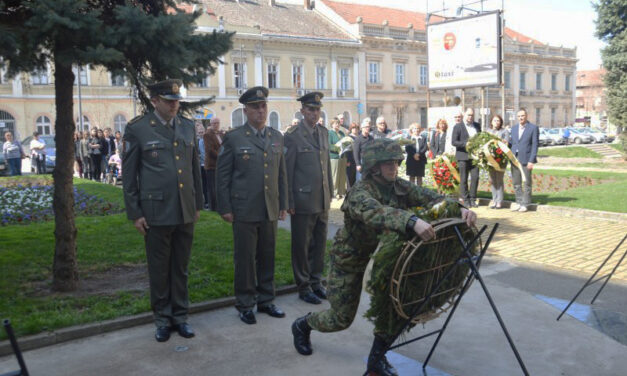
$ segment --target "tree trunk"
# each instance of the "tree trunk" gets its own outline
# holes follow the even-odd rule
[[[54,185],[53,207],[55,218],[55,251],[53,265],[53,276],[52,289],[56,291],[72,291],[76,289],[78,284],[77,255],[76,239],[77,233],[74,216],[73,171],[75,146],[73,138],[75,130],[75,123],[73,119],[73,93],[74,77],[71,64],[61,63],[55,58],[55,91],[56,117],[55,129],[56,153],[56,166],[53,173]]]

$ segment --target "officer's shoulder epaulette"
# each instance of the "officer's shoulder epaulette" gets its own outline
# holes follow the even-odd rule
[[[241,128],[241,126],[239,127],[234,127],[230,129],[225,132],[227,134],[235,131],[239,129],[240,128]]]
[[[143,115],[139,115],[135,117],[126,123],[128,124],[126,125],[131,125],[136,122],[143,117]]]
[[[191,119],[181,115],[179,115],[179,117],[183,122],[192,124],[192,125],[194,124],[194,120]]]
[[[287,128],[286,133],[289,133],[290,134],[294,132],[298,127],[298,125],[291,125],[291,126]]]

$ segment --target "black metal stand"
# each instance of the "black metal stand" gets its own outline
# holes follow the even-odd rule
[[[459,241],[463,249],[455,263],[451,265],[439,282],[435,285],[418,308],[412,314],[406,321],[401,330],[397,332],[388,345],[386,351],[382,353],[375,363],[379,361],[385,354],[389,350],[398,348],[436,334],[438,335],[422,367],[424,372],[430,359],[455,312],[462,298],[473,279],[478,280],[503,331],[514,353],[524,375],[528,376],[529,374],[524,364],[489,292],[478,270],[482,260],[487,250],[498,227],[498,223],[493,226],[485,244],[477,256],[473,256],[470,252],[473,246],[480,238],[487,228],[485,224],[468,244],[465,242],[462,235],[457,226],[454,228]],[[393,346],[392,345],[408,327],[413,319],[418,315],[434,294],[438,292],[442,284],[450,277],[457,267],[463,264],[468,264],[471,270],[458,297],[456,299],[443,325],[440,329],[431,332],[416,338],[402,342]],[[364,375],[368,374],[370,370],[368,369]]]
[[[9,339],[14,353],[17,359],[20,369],[15,371],[13,371],[0,375],[1,376],[29,376],[23,357],[14,334],[9,320],[5,319],[3,322],[4,327]]]
[[[627,254],[627,248],[618,262],[614,267],[610,273],[602,276],[596,279],[594,279],[600,271],[613,256],[615,253],[621,246],[627,238],[627,233],[616,247],[607,257],[594,273],[581,288],[575,295],[565,308],[560,314],[557,318],[558,321],[570,307],[586,287],[595,283],[601,280],[605,279],[603,284],[592,299],[590,304],[594,304],[595,301],[610,279],[623,261]]]

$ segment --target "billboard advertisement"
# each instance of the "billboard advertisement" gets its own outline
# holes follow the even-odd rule
[[[427,30],[428,70],[428,83],[429,89],[442,89],[500,85],[500,21],[499,12],[496,11],[475,16],[428,25]]]

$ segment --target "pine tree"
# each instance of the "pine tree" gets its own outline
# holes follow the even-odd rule
[[[102,66],[115,73],[124,72],[135,87],[144,106],[150,109],[148,97],[145,93],[145,84],[167,78],[181,78],[185,84],[197,82],[199,78],[213,73],[220,56],[225,54],[232,46],[231,33],[196,33],[193,23],[200,13],[189,14],[177,10],[177,3],[192,3],[193,0],[174,1],[170,0],[0,0],[0,62],[7,70],[8,76],[43,68],[50,62],[54,75],[56,118],[55,126],[56,164],[53,174],[54,181],[55,247],[53,263],[53,289],[57,291],[70,291],[76,289],[78,280],[76,239],[77,233],[74,219],[73,174],[74,152],[73,88],[75,77],[71,67],[89,64]]]
[[[627,81],[627,0],[600,0],[594,6],[598,14],[596,22],[596,36],[608,44],[602,51],[602,61],[607,72],[603,78],[607,89],[606,93],[610,120],[623,130],[627,124]]]

